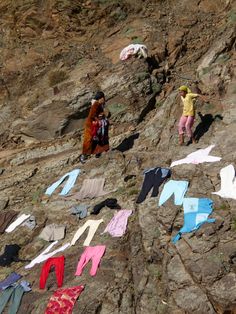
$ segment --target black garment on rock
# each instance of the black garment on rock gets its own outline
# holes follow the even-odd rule
[[[100,210],[104,207],[106,206],[110,208],[111,209],[121,209],[120,205],[117,203],[117,199],[113,198],[107,198],[107,199],[100,203],[94,206],[93,211],[92,210],[91,214],[95,215],[99,214]]]
[[[152,188],[152,192],[151,197],[156,197],[158,194],[160,185],[168,178],[172,175],[170,169],[166,168],[157,167],[155,168],[151,168],[145,171],[144,174],[145,175],[140,194],[139,195],[137,199],[136,203],[142,203],[146,198],[146,197]]]
[[[4,252],[0,257],[0,266],[4,267],[9,266],[10,266],[12,262],[27,262],[30,260],[23,260],[19,259],[18,255],[21,248],[19,245],[15,244],[10,244],[12,245],[6,245],[4,251]]]
[[[13,261],[17,261],[20,248],[21,247],[16,244],[12,244],[14,245],[6,245],[5,248],[3,255],[0,256],[0,266],[9,266]]]

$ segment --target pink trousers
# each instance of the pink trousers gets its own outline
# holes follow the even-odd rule
[[[106,248],[105,244],[100,246],[93,246],[95,247],[90,246],[86,247],[84,251],[81,256],[80,260],[77,266],[77,269],[75,274],[76,276],[80,276],[82,273],[83,269],[90,260],[91,258],[92,260],[92,266],[90,271],[90,275],[93,276],[95,276],[101,259],[105,252]]]
[[[192,138],[193,134],[192,129],[192,127],[194,123],[194,116],[181,116],[178,126],[178,130],[179,134],[184,134],[184,131],[186,131],[188,137],[191,138]]]

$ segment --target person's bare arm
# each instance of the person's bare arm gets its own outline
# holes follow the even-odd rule
[[[198,98],[199,98],[205,102],[208,102],[209,101],[209,97],[205,95],[198,94]]]

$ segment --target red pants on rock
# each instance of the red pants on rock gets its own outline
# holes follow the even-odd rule
[[[64,269],[65,257],[63,256],[58,256],[60,257],[56,257],[48,258],[45,262],[42,268],[40,278],[40,289],[44,289],[46,284],[47,279],[51,268],[53,265],[55,268],[55,272],[57,280],[57,284],[59,288],[60,287],[63,285],[64,273]]]
[[[46,309],[45,314],[72,314],[72,311],[75,303],[77,299],[83,290],[85,286],[76,286],[74,287],[66,288],[58,290],[56,290],[50,299]]]

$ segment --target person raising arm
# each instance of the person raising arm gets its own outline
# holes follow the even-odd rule
[[[183,112],[178,125],[179,141],[179,145],[183,145],[184,143],[184,133],[186,132],[190,142],[195,143],[196,143],[195,138],[194,140],[192,128],[194,123],[195,118],[195,114],[194,99],[198,97],[205,101],[207,100],[206,97],[200,94],[196,94],[191,92],[191,91],[188,87],[183,85],[179,88],[179,92],[183,105]]]

